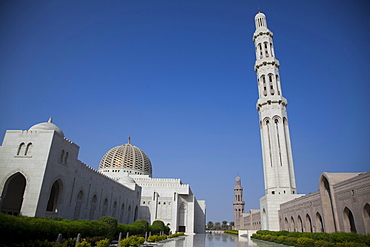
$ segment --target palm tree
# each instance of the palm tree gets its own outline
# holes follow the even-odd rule
[[[206,228],[209,230],[212,230],[214,227],[214,223],[211,221],[210,220],[207,224]]]
[[[227,224],[228,222],[224,220],[223,222],[222,220],[222,228],[223,230],[227,230],[228,226]]]
[[[221,229],[220,224],[221,226],[220,222],[216,222],[215,224],[215,228],[214,226],[215,230],[220,230]]]

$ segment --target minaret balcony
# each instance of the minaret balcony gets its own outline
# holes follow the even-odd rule
[[[286,107],[288,104],[287,99],[281,96],[268,96],[270,97],[263,98],[258,99],[257,103],[256,104],[256,109],[258,110],[265,106],[274,105],[278,104],[279,105],[283,105],[281,106]]]
[[[257,71],[260,67],[270,65],[276,66],[278,69],[280,66],[279,60],[275,59],[277,58],[271,57],[264,57],[261,59],[257,59],[257,61],[256,61],[254,66],[254,70]]]
[[[253,36],[253,42],[260,36],[267,35],[271,37],[272,39],[273,37],[273,32],[271,32],[268,28],[264,27],[259,27],[261,28],[258,28],[255,32]]]

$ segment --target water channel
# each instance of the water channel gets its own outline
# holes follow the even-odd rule
[[[257,240],[249,239],[246,237],[239,237],[236,235],[220,233],[221,234],[217,234],[199,234],[186,236],[175,240],[164,243],[158,244],[158,247],[269,247],[286,246],[280,244],[270,243]]]

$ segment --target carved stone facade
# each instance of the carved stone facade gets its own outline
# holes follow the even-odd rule
[[[329,173],[323,172],[319,181],[319,191],[298,198],[280,205],[279,215],[280,229],[283,230],[305,232],[334,232],[338,231],[345,232],[355,232],[363,234],[370,234],[370,172],[360,173]]]

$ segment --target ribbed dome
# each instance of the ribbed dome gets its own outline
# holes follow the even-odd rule
[[[114,169],[116,170],[121,169],[126,172],[133,174],[146,175],[152,176],[152,166],[150,161],[146,154],[142,150],[135,146],[129,143],[126,144],[122,145],[113,148],[106,153],[103,157],[100,163],[99,167],[99,171],[103,171],[103,173],[105,169]]]
[[[52,118],[50,117],[48,121],[49,122],[45,122],[34,125],[29,129],[29,131],[33,131],[48,130],[53,130],[55,131],[64,137],[64,134],[61,129],[54,124],[52,122]]]

